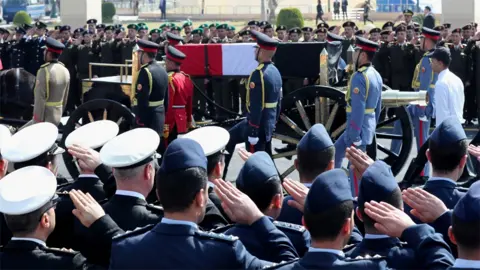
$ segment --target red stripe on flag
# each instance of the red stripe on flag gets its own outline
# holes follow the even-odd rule
[[[208,54],[208,59],[210,71],[210,75],[215,76],[222,76],[223,74],[223,60],[222,44],[211,44],[207,46]]]
[[[181,67],[182,71],[191,76],[206,76],[205,65],[205,46],[207,45],[201,44],[190,44],[186,45],[179,45],[175,47],[177,49],[183,52],[187,56]]]

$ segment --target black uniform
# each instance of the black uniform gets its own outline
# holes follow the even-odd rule
[[[113,40],[109,41],[103,41],[99,43],[100,49],[100,57],[101,63],[110,64],[115,63],[115,53],[117,53],[117,43]],[[103,77],[114,76],[119,74],[119,70],[118,68],[110,67],[103,67],[100,71],[100,75]]]
[[[162,137],[165,118],[165,108],[168,108],[168,75],[164,68],[155,61],[153,59],[152,61],[142,66],[139,71],[137,80],[135,84],[135,97],[133,100],[132,109],[136,116],[136,124],[141,127],[148,127],[154,130]],[[138,44],[141,50],[154,50],[159,48],[158,44],[149,41],[139,40]]]
[[[452,72],[460,78],[464,84],[469,81],[472,69],[471,64],[471,57],[465,54],[465,45],[461,44],[457,46],[450,44],[449,47],[451,55],[451,62],[449,68]]]
[[[382,42],[379,49],[375,55],[372,61],[372,63],[376,70],[378,71],[382,78],[384,84],[391,86],[391,78],[390,63],[390,59],[389,57],[390,51],[387,43]]]
[[[25,61],[25,67],[24,65],[25,70],[35,75],[42,65],[45,63],[44,58],[44,51],[43,47],[45,46],[46,42],[46,38],[47,37],[44,36],[40,37],[33,37],[28,43],[26,55],[26,59],[29,61]]]
[[[81,88],[79,88],[79,82],[78,82],[76,65],[77,59],[77,50],[75,45],[71,42],[73,41],[69,40],[64,43],[65,48],[59,58],[59,61],[63,63],[68,70],[70,74],[70,84],[67,102],[66,108],[65,109],[66,113],[70,113],[75,110],[75,106],[79,106],[81,103]]]
[[[409,43],[405,42],[404,44],[400,44],[396,43],[391,45],[389,49],[390,68],[391,74],[391,81],[390,85],[393,89],[403,91],[411,91],[411,84],[413,77],[413,73],[415,62],[415,49],[413,45]]]
[[[10,68],[24,68],[25,65],[26,53],[28,50],[28,41],[25,40],[27,39],[20,39],[22,40],[12,42],[8,52],[7,52],[10,56]],[[37,74],[32,74],[35,75]]]

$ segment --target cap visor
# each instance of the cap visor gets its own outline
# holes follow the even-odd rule
[[[63,154],[65,151],[65,149],[60,147],[56,147],[58,148],[56,149],[55,150],[52,154],[52,155],[56,155]]]

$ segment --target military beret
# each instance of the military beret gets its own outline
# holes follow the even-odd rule
[[[8,161],[16,163],[30,161],[44,154],[56,155],[64,152],[64,150],[56,145],[56,141],[58,136],[58,127],[48,122],[42,122],[27,127],[14,134],[10,139],[8,144],[2,147],[1,152],[2,157]],[[47,38],[47,43],[50,39],[57,42],[64,46],[59,42],[50,38]]]
[[[422,27],[422,37],[432,39],[430,40],[438,41],[438,40],[440,37],[440,32],[426,27]]]
[[[464,30],[471,30],[472,29],[472,25],[470,24],[466,25],[461,28]]]
[[[297,148],[301,151],[321,151],[334,145],[328,133],[325,128],[322,124],[316,124],[312,126],[299,142]]]
[[[117,29],[123,28],[123,24],[116,24],[113,26]]]
[[[329,27],[330,26],[326,23],[322,22],[323,23],[319,23],[317,26],[317,29],[324,28],[328,29]]]
[[[289,30],[290,35],[291,34],[294,33],[301,34],[302,32],[302,30],[300,28],[296,27],[292,28]]]
[[[161,167],[159,171],[166,174],[183,169],[198,167],[202,168],[206,170],[207,168],[207,159],[202,148],[200,144],[195,141],[191,139],[185,138],[178,138],[169,144],[164,154],[164,157],[162,161]]]
[[[198,27],[200,28],[209,28],[209,25],[207,24],[203,24]]]
[[[186,21],[183,25],[184,28],[190,26],[192,26],[192,22],[190,21]]]
[[[149,30],[148,26],[142,24],[141,26],[139,23],[138,27],[138,31],[144,30],[147,31]]]
[[[149,33],[150,35],[155,34],[159,34],[163,31],[162,30],[155,28],[156,29],[152,29]]]
[[[278,25],[275,31],[277,32],[281,30],[285,30],[286,32],[287,28],[285,25]]]
[[[452,25],[451,23],[445,23],[442,25],[446,28],[444,29],[450,29]]]
[[[89,24],[97,24],[98,21],[95,19],[89,19],[89,21],[88,19],[86,23]]]
[[[437,31],[441,31],[445,30],[445,27],[443,25],[440,25],[436,26],[432,29]]]
[[[159,48],[160,48],[159,44],[147,40],[139,39],[137,42],[137,44],[139,48],[140,51],[155,53],[157,53]]]
[[[228,28],[229,31],[235,31],[236,29],[233,25],[229,25]]]
[[[405,32],[407,30],[405,26],[401,25],[395,28],[395,32]]]
[[[315,32],[316,34],[321,33],[327,34],[325,33],[327,33],[327,29],[325,28],[318,28],[320,29],[316,29]]]
[[[170,32],[167,32],[166,35],[168,41],[170,45],[175,46],[179,44],[183,39],[182,37],[174,34]]]
[[[383,30],[388,27],[393,27],[394,25],[394,23],[390,21],[386,22],[382,27],[382,31]]]
[[[99,121],[95,121],[82,126],[76,129],[68,135],[65,141],[65,146],[68,148],[74,145],[79,145],[88,148],[95,149],[101,147],[109,141],[117,136],[119,132],[119,126],[115,122],[108,120],[101,120]]]
[[[303,27],[301,30],[304,32],[312,32],[313,30],[313,28],[309,27]]]
[[[469,189],[463,197],[458,201],[453,210],[453,215],[460,220],[467,223],[472,222],[480,222],[480,182],[475,182]]]
[[[96,24],[96,29],[102,29],[106,28],[106,25],[104,24],[98,24],[97,26]]]
[[[209,25],[209,28],[216,28],[221,24],[217,23],[213,23]]]
[[[173,46],[169,45],[165,53],[166,53],[166,58],[176,63],[181,64],[182,64],[186,57],[186,55],[177,49]]]
[[[453,33],[457,33],[461,34],[462,33],[462,29],[461,28],[457,28],[453,30],[452,31],[452,35]]]
[[[417,33],[420,33],[420,28],[419,27],[415,27],[414,31]]]
[[[205,127],[196,129],[184,135],[183,138],[191,139],[199,143],[202,148],[206,157],[210,156],[219,152],[223,152],[226,146],[230,139],[230,133],[225,129],[221,127],[213,126]]]
[[[217,31],[219,29],[226,29],[224,30],[228,29],[228,24],[221,24],[216,27]]]
[[[115,30],[115,27],[112,25],[108,25],[110,26],[105,27],[105,31],[110,31],[108,30],[113,31]]]
[[[0,125],[0,150],[1,150],[3,145],[7,145],[8,144],[8,140],[10,139],[12,135],[10,130],[7,126],[3,125]],[[0,153],[0,157],[1,159],[1,155]]]
[[[362,208],[365,202],[369,202],[373,200],[379,202],[387,200],[391,195],[394,191],[399,190],[398,184],[393,174],[389,165],[382,161],[376,161],[370,166],[369,166],[362,176],[359,187],[358,199],[358,205]]]
[[[467,137],[463,128],[460,122],[455,116],[451,116],[442,121],[440,125],[435,128],[430,137],[430,140],[438,145],[447,147],[448,145],[455,144],[460,141],[465,140]]]
[[[331,32],[328,32],[327,35],[327,41],[331,42],[340,41],[340,42],[344,40],[345,38],[343,36],[337,35]]]
[[[247,29],[248,30],[244,30],[240,32],[239,33],[240,36],[251,35],[251,31]]]
[[[376,27],[376,28],[371,29],[369,32],[370,34],[375,33],[381,33],[382,30],[381,29]]]
[[[54,30],[59,30],[63,27],[60,25],[56,25],[54,28]]]
[[[314,214],[318,214],[323,213],[347,201],[353,201],[352,193],[348,176],[343,169],[332,169],[334,170],[327,171],[317,176],[313,182],[306,198],[304,207],[306,212]]]
[[[346,21],[348,22],[343,23],[342,27],[352,27],[352,28],[356,26],[356,25],[355,23],[351,21]]]
[[[264,30],[269,29],[273,29],[273,26],[270,24],[268,24],[263,27]]]
[[[44,23],[40,21],[36,21],[38,22],[35,22],[35,27],[39,29],[42,29],[47,28],[47,25]]]
[[[29,24],[26,23],[22,25],[22,29],[23,28],[27,31],[33,28],[33,26]]]
[[[161,29],[164,28],[170,28],[170,24],[168,23],[164,23],[158,27]]]
[[[379,33],[382,35],[390,35],[391,31],[389,30],[384,30]]]
[[[110,140],[104,145],[100,151],[100,158],[103,164],[110,167],[123,169],[134,168],[144,165],[160,157],[160,155],[156,153],[160,140],[158,133],[148,128],[136,128],[129,131],[125,132]]]
[[[259,21],[259,26],[262,27],[264,27],[268,25],[270,23],[267,21],[261,21],[260,23]]]
[[[276,176],[275,180],[280,182],[280,179],[274,163],[270,156],[264,151],[256,152],[248,158],[244,165],[241,169],[237,177],[236,181],[236,185],[240,190],[248,195],[257,190],[263,185],[273,180],[272,177]]]
[[[375,52],[376,52],[379,47],[379,44],[377,43],[362,37],[357,36],[356,39],[356,47],[359,48],[364,51]]]
[[[414,30],[414,26],[412,25],[408,25],[407,28],[407,30]]]
[[[138,25],[134,24],[129,24],[127,27],[127,29],[131,29],[138,30],[139,26],[138,28]]]
[[[190,33],[195,34],[203,35],[204,32],[202,28],[198,28],[193,30],[191,30],[193,31]]]
[[[47,206],[47,210],[56,204],[53,202],[59,197],[56,197],[57,180],[55,176],[50,170],[45,167],[37,166],[29,166],[17,170],[5,176],[0,183],[0,211],[5,214],[14,216],[28,214]],[[47,205],[52,202],[52,205]]]
[[[478,23],[474,22],[472,22],[472,26],[475,28],[479,27],[478,26]]]
[[[15,29],[16,33],[21,34],[26,34],[26,30],[22,27],[16,27]]]
[[[260,22],[253,20],[255,21],[249,21],[247,25],[250,26],[259,26]]]
[[[94,32],[89,30],[85,30],[82,34],[82,36],[89,35],[93,35],[94,33]]]
[[[180,32],[183,31],[181,30],[183,29],[178,26],[173,26],[175,27],[171,27],[170,30],[172,30]]]
[[[122,28],[115,29],[115,32],[113,32],[117,35],[124,31],[125,30],[122,26]]]
[[[63,25],[65,26],[61,26],[60,31],[60,32],[69,31],[71,30],[71,27],[68,25]]]
[[[404,11],[403,9],[403,14],[406,15],[408,15],[413,16],[414,14],[414,12],[413,11],[409,9],[405,9]]]
[[[147,26],[147,24],[143,22],[141,22],[136,25],[140,26]]]
[[[362,36],[366,34],[367,33],[363,30],[359,30],[355,32],[355,36]]]
[[[253,30],[252,29],[251,33],[253,37],[254,37],[257,43],[258,47],[262,49],[271,51],[276,50],[277,47],[279,42],[276,40],[260,32]]]
[[[74,34],[79,33],[83,33],[85,31],[84,28],[78,28],[74,30]]]
[[[416,27],[420,27],[420,24],[416,22],[413,22],[413,25]]]

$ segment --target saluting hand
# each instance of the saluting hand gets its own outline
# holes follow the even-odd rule
[[[402,197],[405,203],[412,207],[411,214],[419,219],[425,223],[432,223],[449,210],[448,209],[443,202],[443,201],[426,191],[421,188],[416,188],[414,189],[410,188],[402,192]]]
[[[245,163],[248,159],[248,158],[253,154],[249,152],[244,148],[242,148],[238,150],[238,154]]]
[[[222,206],[225,212],[229,217],[233,221],[237,223],[247,225],[251,225],[264,216],[264,215],[250,198],[235,187],[229,182],[225,181],[221,179],[216,179],[212,181],[215,185],[215,191],[217,195],[218,195],[222,202]]]
[[[374,162],[366,153],[354,147],[350,147],[346,149],[346,157],[350,162],[351,163],[350,167],[354,172],[357,178],[360,179],[369,166],[371,166]]]
[[[102,163],[100,158],[100,154],[96,151],[90,148],[86,148],[78,145],[74,145],[70,147],[69,146],[68,151],[73,157],[77,159],[78,164],[83,174],[94,174],[95,169]]]
[[[399,237],[403,234],[404,230],[411,226],[415,225],[412,219],[403,211],[387,203],[383,202],[380,203],[373,201],[369,202],[365,202],[364,206],[365,208],[365,212],[369,217],[375,221],[374,227],[381,233],[388,235],[392,237]]]
[[[480,146],[470,145],[468,147],[468,151],[469,153],[480,161]]]
[[[84,226],[88,228],[96,221],[106,215],[103,209],[100,205],[89,193],[85,194],[81,191],[73,190],[69,192],[69,194],[71,199],[75,207],[75,208],[72,212],[79,220]]]
[[[304,211],[304,207],[306,198],[309,191],[309,190],[306,186],[299,182],[292,180],[288,178],[284,178],[283,186],[288,193],[292,196],[293,200],[288,200],[287,203],[288,205],[297,209],[303,213]]]

